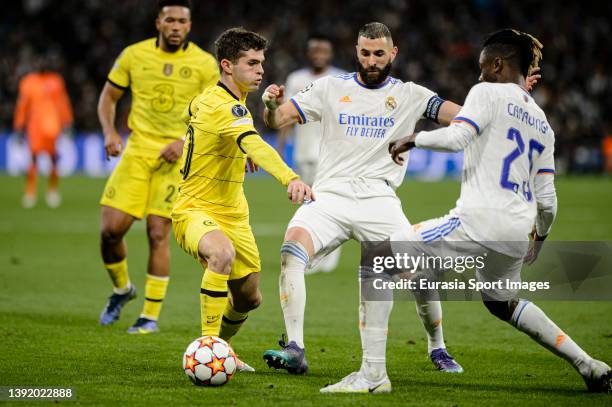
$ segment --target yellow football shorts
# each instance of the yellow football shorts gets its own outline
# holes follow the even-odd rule
[[[147,214],[170,218],[172,210],[178,191],[178,186],[181,176],[180,171],[181,159],[174,163],[170,163],[160,158],[147,157],[131,154],[125,151],[106,184],[100,204],[118,209],[136,218],[141,219]]]
[[[200,240],[205,234],[214,230],[221,230],[232,242],[236,255],[229,279],[236,280],[261,270],[260,257],[253,233],[248,221],[236,221],[212,215],[208,212],[192,210],[188,212],[172,215],[172,220],[174,235],[180,247],[186,252],[198,260],[202,260],[199,255],[198,248]]]

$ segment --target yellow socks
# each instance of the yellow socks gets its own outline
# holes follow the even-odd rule
[[[208,269],[204,272],[202,280],[200,297],[201,313],[202,336],[219,336],[222,316],[228,302],[228,283],[229,275],[220,274]]]
[[[112,281],[113,285],[113,291],[117,294],[124,294],[128,292],[131,286],[130,279],[129,279],[127,263],[127,258],[125,258],[119,262],[110,264],[105,264],[105,267]]]
[[[166,293],[169,281],[169,277],[163,277],[147,274],[147,277],[145,287],[145,301],[141,317],[153,320],[157,320],[159,316]]]
[[[220,333],[219,337],[229,342],[230,339],[236,334],[248,317],[248,313],[242,313],[235,310],[229,300],[222,318]]]

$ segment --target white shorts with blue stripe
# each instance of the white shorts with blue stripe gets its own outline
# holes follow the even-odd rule
[[[402,242],[394,246],[394,250],[421,253],[430,256],[486,256],[486,267],[481,270],[476,271],[475,276],[479,282],[493,282],[502,281],[521,282],[520,274],[523,262],[522,258],[512,257],[490,248],[495,246],[495,242],[488,242],[484,245],[471,239],[462,226],[460,218],[452,213],[443,217],[427,220],[411,226],[411,233],[407,239],[404,233],[391,236],[391,241]],[[517,290],[509,290],[503,287],[498,289],[482,290],[489,300],[505,301],[517,296]]]
[[[288,228],[299,227],[307,230],[312,238],[315,253],[310,260],[310,268],[315,267],[321,259],[349,239],[353,239],[359,242],[370,241],[382,241],[389,239],[391,235],[409,236],[411,226],[402,209],[401,203],[394,191],[385,181],[352,178],[343,180],[335,180],[315,189],[316,200],[300,207],[289,223]]]

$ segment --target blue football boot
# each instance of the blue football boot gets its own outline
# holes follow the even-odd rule
[[[281,350],[269,350],[265,351],[263,357],[269,367],[272,367],[276,369],[285,369],[291,374],[302,375],[308,373],[308,367],[305,355],[305,351],[301,348],[293,341],[286,344],[284,334],[279,343],[282,348]]]
[[[109,325],[118,320],[120,315],[121,310],[125,304],[136,297],[136,290],[134,286],[131,286],[129,291],[124,294],[119,294],[113,293],[109,298],[100,316],[100,324],[104,326]]]
[[[445,348],[439,348],[434,350],[430,353],[430,357],[434,365],[438,370],[449,373],[461,373],[464,371],[461,365],[458,364],[451,355],[447,352]]]

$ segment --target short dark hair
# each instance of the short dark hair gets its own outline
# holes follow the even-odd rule
[[[483,49],[488,56],[498,56],[508,61],[526,77],[534,67],[538,67],[542,58],[542,54],[541,50],[543,46],[537,38],[527,33],[512,29],[504,29],[493,33],[486,39],[483,45]]]
[[[243,53],[251,49],[258,51],[267,49],[268,42],[266,38],[254,32],[245,30],[242,26],[225,30],[215,41],[215,48],[216,58],[220,63],[222,59],[226,59],[235,64]]]
[[[189,0],[158,0],[157,4],[157,8],[158,14],[162,12],[163,8],[169,6],[176,6],[185,7],[191,10],[191,1]]]
[[[358,37],[363,37],[371,39],[385,38],[392,39],[391,33],[389,29],[385,24],[378,22],[370,22],[361,27],[358,34]]]

